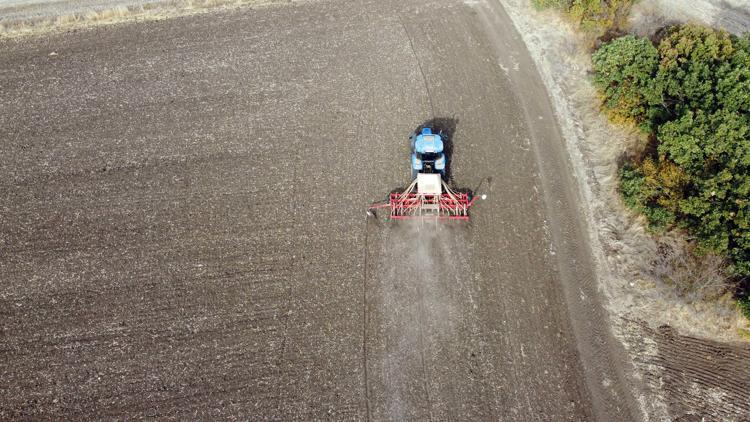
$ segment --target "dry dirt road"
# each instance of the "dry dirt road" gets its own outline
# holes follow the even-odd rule
[[[0,43],[0,418],[128,418],[316,420],[639,420],[622,352],[609,335],[606,314],[599,303],[573,181],[546,94],[520,38],[502,9],[492,1],[316,1],[100,28]],[[490,196],[476,207],[472,224],[438,228],[391,225],[364,217],[367,204],[408,181],[408,133],[432,118],[453,132],[452,176],[457,186],[480,188]]]

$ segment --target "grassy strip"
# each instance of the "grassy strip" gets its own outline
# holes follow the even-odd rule
[[[0,39],[12,39],[43,34],[51,32],[59,32],[139,20],[155,20],[201,13],[215,9],[227,9],[246,6],[264,6],[283,3],[289,3],[296,0],[174,0],[170,1],[147,3],[130,7],[122,6],[98,11],[94,10],[77,13],[71,13],[52,17],[9,20],[0,22]]]

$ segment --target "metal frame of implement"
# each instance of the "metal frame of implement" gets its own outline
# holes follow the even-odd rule
[[[393,220],[425,219],[446,220],[456,220],[469,221],[469,209],[479,197],[470,198],[469,194],[456,192],[452,189],[441,179],[442,190],[440,194],[418,192],[416,179],[401,193],[391,193],[387,202],[373,205],[368,209],[368,213],[372,213],[375,209],[390,208],[389,218]]]

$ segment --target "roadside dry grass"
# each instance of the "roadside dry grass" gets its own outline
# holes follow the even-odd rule
[[[249,6],[260,7],[300,2],[306,0],[170,0],[162,1],[145,2],[141,4],[129,6],[119,6],[102,10],[92,10],[62,14],[50,17],[37,17],[33,16],[0,21],[0,39],[16,38],[37,35],[50,32],[65,31],[103,25],[115,24],[129,21],[148,20],[156,20],[179,16],[196,14],[215,9],[226,9]]]
[[[654,275],[676,289],[679,295],[691,302],[705,300],[717,300],[728,293],[728,285],[725,271],[726,263],[723,258],[713,254],[703,255],[697,255],[691,252],[694,246],[686,242],[683,237],[665,236],[657,241],[659,251],[652,262]]]

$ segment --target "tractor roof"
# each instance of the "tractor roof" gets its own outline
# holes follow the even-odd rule
[[[442,137],[438,134],[433,134],[430,128],[424,128],[416,138],[414,145],[415,152],[422,154],[425,153],[439,153],[443,152],[443,144]]]

